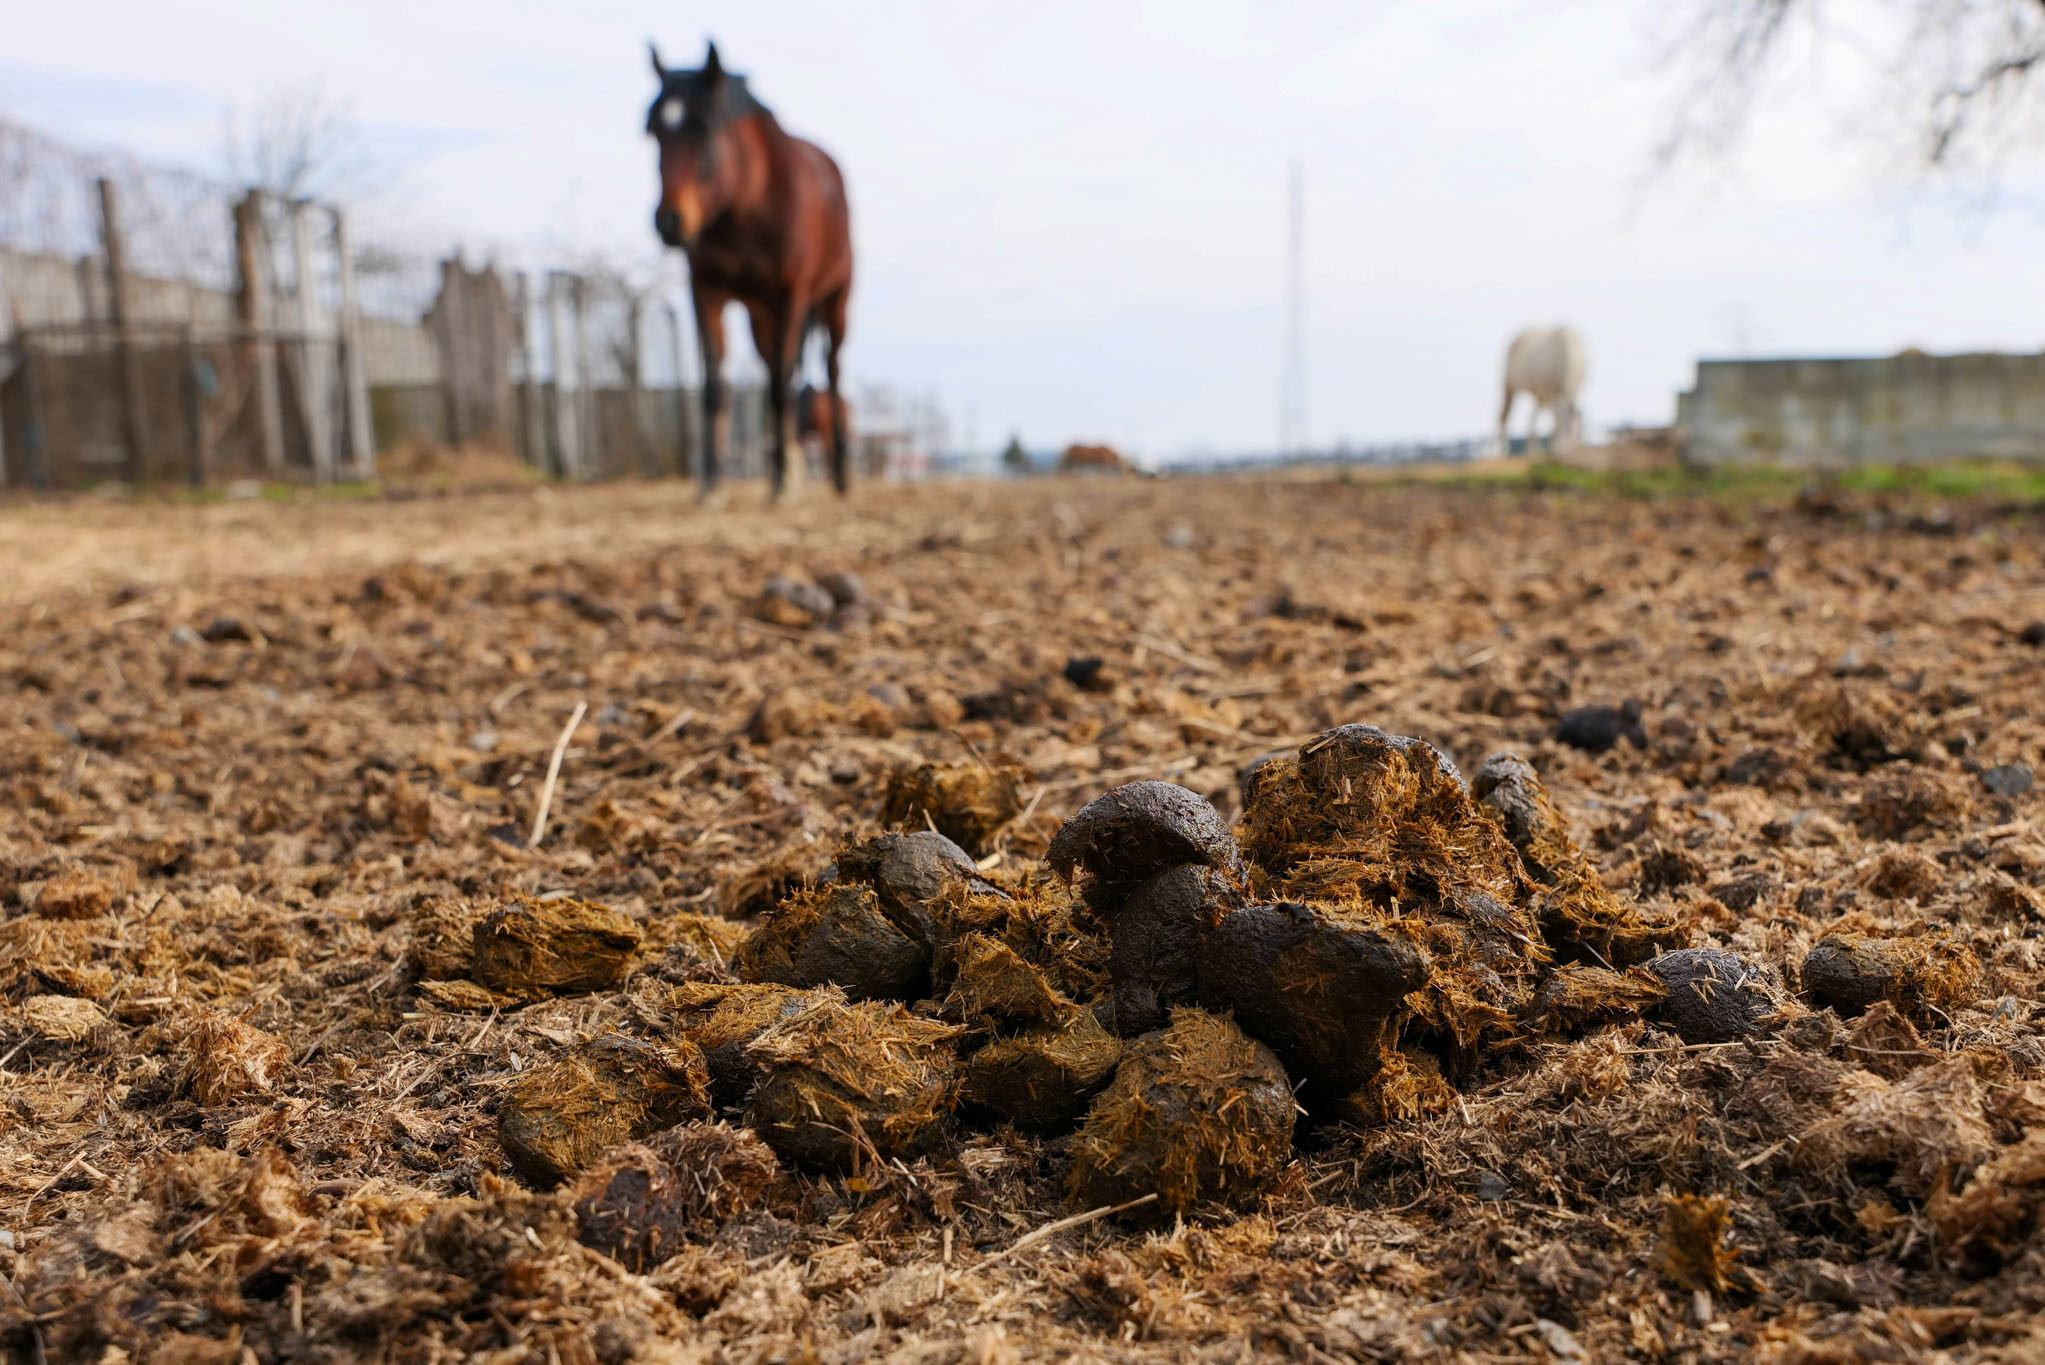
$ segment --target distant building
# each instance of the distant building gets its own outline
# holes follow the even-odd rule
[[[1767,463],[1816,466],[1926,462],[1970,456],[2045,460],[2045,355],[1975,354],[1935,356],[1912,350],[1887,358],[1700,361],[1694,388],[1678,396],[1677,425],[1683,436],[1686,462],[1708,465]]]

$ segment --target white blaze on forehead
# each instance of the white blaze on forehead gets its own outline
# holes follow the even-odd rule
[[[659,108],[659,120],[664,128],[675,129],[681,125],[684,115],[683,103],[679,98],[671,97],[662,102]]]

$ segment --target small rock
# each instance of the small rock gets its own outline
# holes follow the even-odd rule
[[[2028,766],[2013,764],[2006,764],[1987,768],[1981,772],[1980,779],[1983,786],[1995,795],[2012,799],[2032,790],[2034,783],[2033,772]]]

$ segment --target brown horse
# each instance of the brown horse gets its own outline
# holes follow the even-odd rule
[[[790,461],[801,459],[792,386],[809,328],[820,325],[826,333],[828,394],[832,409],[831,469],[839,493],[849,486],[848,442],[838,379],[853,269],[848,206],[841,172],[824,150],[784,132],[771,112],[750,94],[744,77],[724,70],[713,42],[701,70],[668,70],[654,49],[651,60],[662,87],[649,111],[647,128],[659,145],[660,197],[653,221],[661,240],[686,252],[704,369],[704,445],[701,479],[706,496],[715,489],[729,433],[725,388],[721,375],[724,352],[723,310],[734,298],[745,305],[758,351],[767,369],[774,436],[769,448],[772,492],[781,495]]]

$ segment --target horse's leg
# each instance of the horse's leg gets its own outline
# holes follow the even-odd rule
[[[820,309],[827,336],[826,363],[831,425],[831,474],[835,488],[841,496],[849,491],[849,434],[840,384],[840,352],[845,336],[849,289],[841,289],[824,302]]]
[[[796,427],[795,396],[792,383],[800,357],[800,345],[809,310],[800,299],[785,298],[768,305],[749,306],[756,345],[768,371],[768,395],[773,432],[769,449],[772,497],[780,498],[792,469],[798,487],[801,481],[803,457]]]
[[[1513,385],[1508,382],[1504,388],[1504,395],[1498,423],[1498,452],[1500,456],[1510,456],[1509,420],[1516,394]]]
[[[722,372],[725,352],[723,310],[730,296],[692,281],[692,292],[703,372],[702,407],[702,439],[699,474],[699,495],[706,500],[716,492],[729,433],[729,416],[726,390]]]

